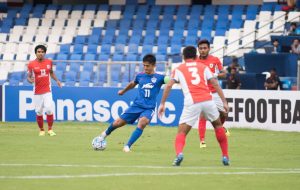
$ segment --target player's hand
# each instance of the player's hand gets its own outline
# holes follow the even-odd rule
[[[62,85],[60,81],[57,81],[57,85],[61,88],[62,88]]]
[[[164,104],[160,104],[158,111],[158,117],[161,118],[165,111],[165,105]]]
[[[119,90],[118,93],[118,95],[123,95],[124,94],[124,90]]]
[[[29,77],[31,78],[27,78],[30,83],[34,83],[34,77]]]

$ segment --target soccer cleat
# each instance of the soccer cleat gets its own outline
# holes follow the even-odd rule
[[[39,136],[45,136],[45,131],[40,131],[39,134]]]
[[[201,141],[203,142],[200,142],[200,148],[206,148],[206,144],[205,141]]]
[[[178,154],[176,158],[174,160],[172,165],[175,166],[180,166],[180,165],[183,160],[183,154],[181,153],[179,154]]]
[[[229,158],[225,156],[223,156],[222,161],[223,165],[225,166],[229,166],[230,165],[229,160]]]
[[[56,134],[53,130],[49,130],[48,133],[49,136],[56,136]]]
[[[125,145],[123,148],[123,152],[127,152],[125,153],[131,152],[131,151],[128,145]]]
[[[224,127],[225,131],[225,135],[228,137],[230,136],[230,134],[229,130]]]

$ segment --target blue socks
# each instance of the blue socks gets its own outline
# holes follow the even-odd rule
[[[142,135],[143,131],[143,130],[137,127],[133,132],[128,142],[127,143],[127,144],[130,148],[132,144]]]
[[[112,126],[112,122],[110,125],[106,130],[106,132],[105,130],[106,135],[110,135],[112,131],[113,132],[116,128]]]

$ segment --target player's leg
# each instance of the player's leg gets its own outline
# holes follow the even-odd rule
[[[138,124],[136,128],[132,133],[128,141],[124,147],[123,150],[125,152],[130,152],[130,149],[133,144],[139,139],[143,132],[145,127],[149,124],[150,120],[146,117],[141,117],[138,122]]]
[[[43,126],[43,102],[42,95],[34,95],[34,100],[36,116],[36,121],[38,125],[40,132],[39,131],[39,136],[45,136],[45,132]]]
[[[130,149],[133,144],[139,139],[142,134],[144,129],[150,122],[155,112],[153,109],[141,109],[141,110],[138,123],[136,128],[132,133],[126,145],[124,146],[123,151],[126,152],[130,152]]]
[[[230,136],[230,134],[229,130],[224,127],[224,124],[228,116],[228,115],[225,111],[223,103],[220,97],[217,93],[213,93],[212,96],[213,94],[213,100],[215,103],[220,114],[220,119],[223,126],[226,132],[226,136]]]
[[[220,116],[220,120],[225,130],[225,133],[228,138],[230,135],[230,133],[228,129],[224,127],[224,124],[228,116],[228,114],[226,112],[222,111],[219,110]]]
[[[185,145],[186,137],[192,127],[196,122],[201,112],[201,108],[199,103],[191,106],[184,106],[181,117],[180,116],[178,131],[175,140],[175,147],[176,157],[173,162],[173,166],[180,166],[181,163],[183,159],[183,150]]]
[[[52,102],[53,102],[52,95],[51,93],[47,93],[43,95],[44,105],[44,109],[46,113],[48,128],[48,135],[52,136],[56,136],[56,134],[53,130],[52,127],[53,129],[53,123],[54,119],[53,119]]]
[[[205,117],[201,114],[199,118],[198,128],[198,132],[200,141],[200,148],[205,148],[206,146],[205,140],[206,126],[206,121]]]
[[[116,129],[121,127],[127,124],[128,123],[124,120],[125,119],[119,118],[117,119],[109,125],[109,127],[100,134],[99,139],[100,137],[102,141],[103,140],[108,136]]]
[[[210,121],[214,127],[216,138],[220,146],[222,153],[222,160],[224,165],[229,165],[228,146],[227,136],[226,136],[224,127],[223,127],[219,117],[219,113],[218,111],[215,103],[211,101],[208,101],[203,103],[203,114],[205,115],[206,119]]]

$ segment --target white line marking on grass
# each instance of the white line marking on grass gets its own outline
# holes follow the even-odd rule
[[[188,167],[183,166],[179,167],[169,166],[161,166],[141,165],[137,165],[133,166],[129,165],[94,165],[66,164],[16,164],[0,163],[0,167],[64,167],[77,168],[75,167],[82,168],[132,168],[153,169],[175,169],[173,168],[180,169],[220,169],[241,170],[264,170],[279,171],[277,170],[284,171],[300,171],[300,168],[265,168],[245,167],[236,167],[228,166],[230,167],[218,166],[186,166]]]
[[[272,171],[266,172],[268,171],[265,171],[261,172],[176,172],[156,173],[113,173],[93,174],[72,175],[54,175],[26,176],[0,176],[0,180],[3,179],[63,179],[82,178],[87,178],[108,177],[112,177],[133,176],[169,176],[190,175],[249,175],[270,174],[300,174],[300,171]]]

